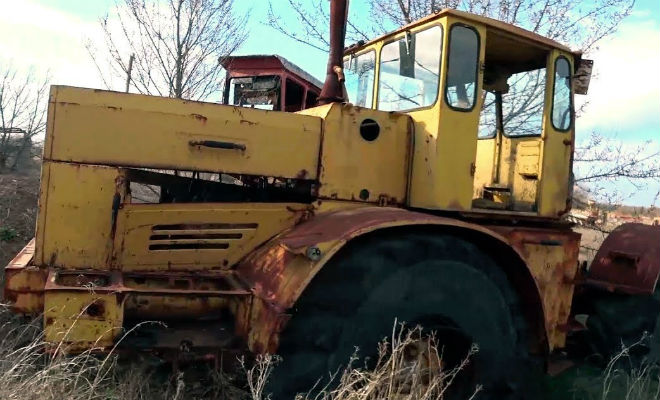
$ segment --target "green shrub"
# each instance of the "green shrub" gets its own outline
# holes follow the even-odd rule
[[[18,234],[17,234],[16,230],[10,227],[4,227],[0,228],[0,241],[5,242],[7,242],[17,238]]]

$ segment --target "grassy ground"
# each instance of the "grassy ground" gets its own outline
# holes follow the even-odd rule
[[[242,367],[230,374],[217,372],[199,366],[174,373],[164,365],[157,365],[136,357],[124,361],[115,354],[97,355],[90,352],[68,357],[61,351],[46,355],[39,321],[23,321],[4,307],[0,309],[0,399],[15,400],[148,400],[165,399],[264,400],[268,398],[266,383],[273,368],[277,368],[277,357],[261,356],[253,363],[241,362]],[[438,363],[410,361],[410,347],[418,336],[419,330],[395,328],[391,337],[378,344],[380,357],[375,370],[361,369],[362,361],[356,358],[347,361],[349,367],[335,374],[336,387],[332,390],[325,388],[313,396],[302,396],[297,400],[441,400],[462,366],[450,371],[442,371],[437,368]],[[555,378],[547,378],[544,398],[548,400],[656,400],[660,398],[659,368],[646,365],[631,370],[627,368],[627,352],[622,352],[605,369],[583,364]],[[439,351],[433,341],[428,341],[425,360],[439,360]],[[479,388],[475,386],[473,394],[465,399],[479,399]]]

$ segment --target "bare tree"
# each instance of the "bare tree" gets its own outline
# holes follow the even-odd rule
[[[445,8],[457,9],[489,17],[520,26],[531,31],[587,51],[593,48],[600,40],[613,32],[623,19],[631,12],[636,0],[598,0],[590,2],[582,2],[571,0],[380,0],[364,0],[370,12],[368,16],[353,14],[349,15],[347,34],[347,41],[368,40],[376,36]],[[303,4],[298,0],[287,0],[290,6],[283,10],[279,0],[280,8],[274,8],[271,1],[269,12],[268,24],[285,35],[318,49],[327,50],[328,44],[326,36],[328,20],[327,0],[314,0],[311,6]],[[296,26],[286,23],[283,19],[281,10],[291,13],[297,18],[300,24]],[[302,31],[295,28],[301,26]]]
[[[621,204],[632,194],[611,190],[611,183],[618,181],[626,182],[637,190],[642,190],[646,187],[646,183],[652,180],[657,182],[660,177],[660,152],[652,148],[649,141],[643,143],[626,145],[622,141],[604,137],[597,132],[593,132],[588,139],[577,145],[575,152],[574,160],[576,175],[575,182],[577,186],[591,197],[607,204]],[[653,203],[657,200],[657,196]]]
[[[15,68],[10,65],[0,69],[4,71],[0,77],[0,171],[7,169],[15,170],[19,165],[21,160],[30,155],[36,139],[44,132],[46,124],[46,113],[49,75],[38,79],[32,69],[25,73],[21,73]]]
[[[106,58],[99,54],[93,43],[88,43],[87,49],[107,87],[112,87],[112,78],[126,79],[130,72],[130,86],[140,93],[198,100],[206,99],[219,91],[224,73],[219,61],[240,47],[247,37],[245,26],[248,15],[238,16],[234,10],[234,0],[122,0],[116,6],[114,15],[103,17],[100,22],[105,40]],[[135,58],[130,68],[130,58]]]

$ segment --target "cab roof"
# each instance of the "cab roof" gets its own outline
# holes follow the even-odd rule
[[[394,31],[381,36],[368,42],[352,46],[346,49],[346,53],[349,54],[377,42],[433,20],[448,16],[453,16],[479,24],[484,25],[488,31],[489,35],[501,36],[508,37],[509,40],[514,39],[519,42],[520,39],[534,45],[547,49],[556,49],[574,54],[579,56],[580,52],[574,52],[568,47],[558,42],[514,25],[486,17],[466,12],[453,9],[444,9],[417,20]]]

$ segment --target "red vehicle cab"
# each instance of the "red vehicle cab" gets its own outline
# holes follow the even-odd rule
[[[227,76],[223,99],[224,104],[271,110],[293,112],[315,106],[322,86],[321,82],[294,64],[278,55],[252,55],[248,56],[236,56],[228,57],[222,60],[222,65],[227,71]]]

